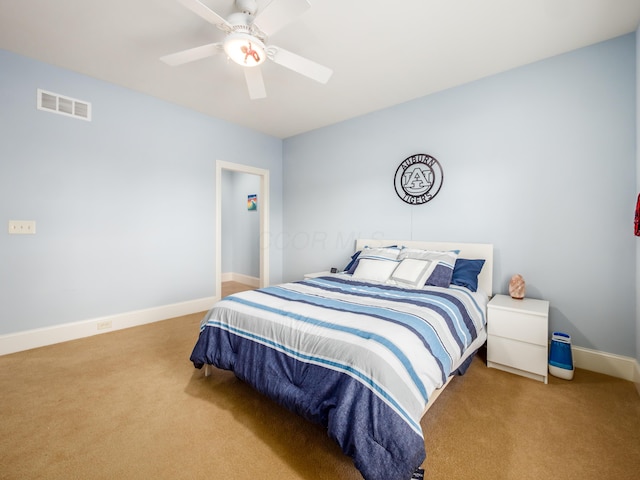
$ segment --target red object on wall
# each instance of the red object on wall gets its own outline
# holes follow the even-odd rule
[[[640,195],[639,193],[636,207],[634,225],[634,232],[636,236],[640,236]]]

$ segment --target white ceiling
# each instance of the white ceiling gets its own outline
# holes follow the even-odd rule
[[[334,74],[325,86],[269,61],[261,66],[268,98],[250,101],[241,68],[220,55],[173,68],[158,60],[162,55],[221,40],[225,34],[174,0],[0,0],[0,48],[161,98],[192,109],[281,138],[318,128],[568,51],[633,32],[640,22],[640,0],[311,0],[312,6],[303,15],[271,36],[267,41],[334,69]],[[235,10],[233,0],[200,0],[223,17]],[[260,9],[271,0],[257,0]],[[75,92],[56,92],[73,97]]]

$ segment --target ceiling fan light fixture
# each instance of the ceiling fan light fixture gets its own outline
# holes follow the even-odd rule
[[[240,65],[250,67],[257,66],[264,62],[266,58],[265,46],[262,41],[250,34],[242,32],[233,32],[228,35],[224,42],[224,51],[231,60]]]

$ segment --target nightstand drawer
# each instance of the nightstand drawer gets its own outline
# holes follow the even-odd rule
[[[487,361],[505,365],[546,377],[547,373],[547,350],[546,343],[544,346],[531,344],[500,337],[490,336],[488,344],[487,357]]]
[[[489,312],[488,323],[488,334],[522,341],[534,344],[546,346],[548,342],[548,322],[546,317],[541,316],[524,312],[516,312],[492,308]]]

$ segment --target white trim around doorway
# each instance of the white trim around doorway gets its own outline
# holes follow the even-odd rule
[[[259,287],[266,287],[269,283],[269,207],[270,203],[269,192],[269,171],[255,167],[218,160],[216,162],[216,229],[215,254],[216,268],[215,272],[216,292],[216,296],[219,298],[221,294],[222,272],[222,175],[222,170],[228,170],[256,175],[260,177],[259,205],[258,207],[260,230],[260,274]]]

